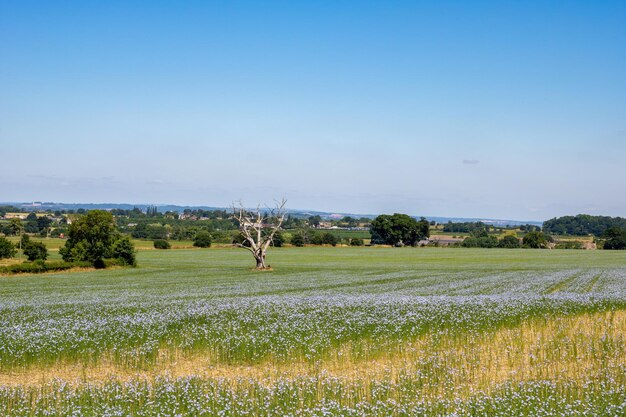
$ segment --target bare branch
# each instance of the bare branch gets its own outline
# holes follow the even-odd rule
[[[260,203],[257,207],[255,211],[247,211],[240,200],[237,208],[233,203],[231,206],[233,213],[231,218],[237,221],[239,225],[239,229],[245,239],[250,245],[250,247],[240,244],[235,245],[239,247],[244,247],[252,252],[257,262],[257,269],[266,269],[265,262],[265,253],[272,242],[276,234],[280,229],[284,221],[286,213],[286,201],[283,197],[280,201],[276,201],[275,207],[271,208],[266,206],[266,210],[262,210]],[[264,234],[264,230],[269,231]]]

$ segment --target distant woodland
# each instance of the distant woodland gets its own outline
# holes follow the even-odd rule
[[[550,234],[559,235],[583,236],[592,235],[598,237],[603,235],[609,229],[614,228],[626,230],[626,219],[621,217],[595,216],[581,214],[574,216],[566,216],[552,219],[543,223],[543,231]]]

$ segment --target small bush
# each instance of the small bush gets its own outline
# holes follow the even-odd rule
[[[582,242],[578,241],[560,241],[562,242],[558,242],[555,246],[555,249],[583,249],[583,245]]]
[[[350,245],[353,246],[364,246],[364,242],[363,239],[359,238],[352,238],[350,241]]]
[[[23,252],[29,261],[46,260],[48,256],[48,252],[46,247],[43,242],[39,242],[29,241],[23,249]]]
[[[14,257],[17,252],[15,245],[14,245],[7,239],[3,237],[0,237],[0,259],[5,258],[10,258]]]
[[[104,267],[107,268],[115,266],[119,266],[121,267],[130,265],[123,259],[119,258],[113,258],[111,259],[104,259],[103,262]],[[130,266],[134,266],[136,265],[132,265]]]
[[[530,248],[541,249],[549,248],[549,244],[553,242],[553,238],[551,236],[539,231],[533,231],[526,234],[523,239],[523,243],[524,247]]]
[[[339,243],[339,239],[333,234],[328,232],[326,232],[322,234],[322,243],[324,244],[328,244],[334,246],[335,246]]]
[[[21,238],[20,239],[20,247],[23,249],[27,247],[30,242],[30,236],[26,234],[22,234]]]
[[[310,243],[314,245],[320,245],[324,244],[322,235],[323,234],[314,232],[310,238]]]
[[[498,244],[498,247],[503,248],[513,249],[522,247],[521,246],[521,244],[520,239],[515,236],[511,235],[508,235],[501,239]]]
[[[293,236],[290,243],[294,246],[298,247],[302,247],[305,245],[305,241],[304,237],[302,233],[297,233],[293,235]]]
[[[67,262],[63,261],[45,262],[42,260],[37,260],[33,262],[26,262],[19,264],[10,265],[2,268],[0,268],[0,273],[7,274],[30,273],[36,273],[53,272],[67,270],[72,268],[81,267],[85,268],[92,267],[92,263],[88,262]]]
[[[50,233],[50,237],[55,238],[59,238],[62,234],[64,235],[67,233],[65,229],[61,228],[54,228]]]
[[[211,246],[212,240],[212,235],[205,231],[201,231],[199,232],[198,232],[194,240],[193,245],[194,247],[207,248]]]
[[[116,259],[126,265],[132,266],[136,266],[136,253],[133,244],[128,236],[124,236],[115,241],[112,250],[112,258]],[[106,266],[106,262],[104,262],[104,266]]]
[[[155,249],[171,249],[171,244],[166,240],[162,239],[158,239],[153,242],[153,244]]]
[[[248,241],[245,237],[244,234],[239,231],[237,231],[232,234],[231,239],[231,243],[234,245],[242,245],[246,247],[250,247],[250,243]]]
[[[498,246],[498,239],[494,236],[482,236],[478,237],[470,236],[465,239],[461,244],[463,247],[478,248],[494,248]]]
[[[282,233],[281,232],[277,232],[274,236],[271,243],[271,246],[278,247],[282,247],[285,242],[285,239]]]
[[[603,248],[609,250],[622,250],[626,249],[626,229],[620,229],[615,227],[606,230],[603,236],[606,240],[604,243]]]

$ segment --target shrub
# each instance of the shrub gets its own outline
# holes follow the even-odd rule
[[[7,239],[3,237],[0,237],[0,259],[5,258],[10,258],[14,257],[17,252],[17,251],[14,244],[12,243]]]
[[[315,233],[315,232],[311,235],[310,239],[310,243],[314,245],[321,245],[325,242],[323,242],[323,238],[321,233]]]
[[[20,239],[20,246],[23,250],[30,242],[30,236],[26,234],[22,234],[21,238]]]
[[[364,242],[363,239],[359,238],[352,238],[350,241],[350,245],[353,246],[364,246]]]
[[[39,273],[61,271],[70,269],[76,267],[82,267],[84,268],[93,266],[90,262],[67,262],[63,261],[45,262],[42,260],[37,260],[33,262],[26,262],[19,264],[10,265],[2,268],[0,268],[0,273],[10,274],[27,273]]]
[[[154,240],[153,244],[155,249],[171,249],[171,245],[167,240],[161,239],[156,239],[158,240]]]
[[[326,232],[321,235],[322,244],[328,244],[334,246],[335,246],[339,243],[339,239],[333,234],[328,232]]]
[[[606,240],[604,244],[604,249],[615,250],[622,250],[626,249],[626,230],[613,227],[609,229],[605,232],[603,236]]]
[[[498,239],[494,236],[483,236],[479,237],[469,236],[460,244],[464,247],[477,248],[494,248],[498,246]]]
[[[295,233],[291,239],[291,244],[294,246],[298,247],[302,247],[305,245],[305,241],[304,237],[302,233]]]
[[[136,253],[133,244],[128,236],[123,236],[114,242],[112,249],[112,258],[117,259],[125,265],[136,266]],[[102,265],[106,267],[106,262]]]
[[[39,242],[29,241],[23,249],[23,252],[29,261],[42,260],[46,260],[48,256],[48,252],[46,247],[43,242]]]
[[[277,232],[274,236],[271,243],[271,246],[278,247],[282,247],[285,241],[283,234],[281,232]]]
[[[212,235],[205,231],[201,231],[199,232],[198,232],[194,240],[193,245],[194,247],[207,248],[211,246],[212,240]]]
[[[545,233],[536,231],[533,231],[526,234],[523,239],[523,243],[524,247],[531,248],[539,248],[543,249],[547,248],[549,243],[553,242],[553,238]]]
[[[555,245],[555,249],[583,249],[583,245],[582,242],[573,240],[575,241],[563,241],[559,242]]]
[[[508,249],[520,248],[521,246],[520,240],[516,236],[510,235],[508,235],[501,239],[498,244],[498,247],[503,248],[510,248]]]

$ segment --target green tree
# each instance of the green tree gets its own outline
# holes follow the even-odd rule
[[[565,216],[558,218],[554,218],[543,223],[543,232],[561,235],[571,235],[582,236],[591,234],[598,237],[603,235],[605,231],[611,228],[615,228],[626,229],[626,218],[619,217],[595,216],[580,214],[576,216]]]
[[[112,249],[112,258],[116,259],[123,262],[125,264],[131,266],[136,266],[136,252],[132,243],[129,236],[122,236],[117,239],[113,244]]]
[[[521,246],[520,239],[515,236],[511,235],[507,235],[499,241],[498,246],[498,247],[503,248],[510,248],[508,249],[520,248]]]
[[[345,224],[345,226],[350,227],[357,227],[358,225],[358,220],[349,216],[346,216],[341,219],[341,223]]]
[[[48,256],[48,251],[44,243],[42,242],[29,241],[24,247],[23,252],[29,261],[42,260],[46,260]]]
[[[109,258],[115,258],[119,257],[114,251],[114,244],[119,240],[124,240],[120,243],[119,250],[129,245],[132,247],[132,243],[127,237],[121,238],[119,233],[116,228],[112,214],[102,210],[91,210],[73,222],[70,226],[68,232],[68,239],[64,247],[60,248],[60,253],[64,260],[69,262],[76,261],[84,261],[91,262],[96,268],[104,268],[104,259]],[[134,265],[134,252],[131,257],[128,253],[124,255],[129,259],[119,258],[130,265]]]
[[[416,246],[419,241],[430,236],[429,223],[426,219],[422,218],[419,222],[409,215],[396,213],[392,215],[381,215],[375,218],[371,223],[370,231],[372,238],[372,243],[377,244],[386,244],[394,246],[406,246],[404,245]]]
[[[0,259],[7,258],[11,258],[15,256],[17,252],[17,250],[13,244],[7,239],[3,237],[0,237]]]
[[[553,241],[552,237],[542,232],[533,231],[526,234],[523,238],[523,245],[528,248],[543,249],[547,248],[549,243]]]
[[[319,226],[322,220],[321,216],[317,215],[313,216],[311,216],[308,218],[309,226],[314,227],[315,227]]]
[[[613,250],[622,250],[626,249],[626,229],[622,229],[614,227],[607,229],[602,236],[606,239],[604,245],[604,249]]]
[[[30,236],[26,234],[23,234],[20,238],[20,246],[21,248],[25,248],[30,242]]]
[[[52,223],[52,219],[51,219],[47,216],[43,216],[38,218],[36,222],[38,227],[39,231],[46,230],[49,228]]]
[[[484,232],[479,234],[467,237],[461,244],[463,247],[486,248],[493,248],[498,247],[499,243],[496,237],[491,235],[488,235],[486,231],[482,231]]]
[[[12,218],[10,221],[9,227],[11,232],[11,235],[19,235],[23,232],[24,228],[22,223],[20,219],[18,218]]]

